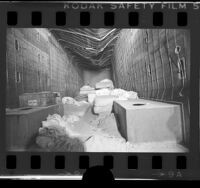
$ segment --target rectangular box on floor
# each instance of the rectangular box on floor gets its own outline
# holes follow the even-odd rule
[[[19,108],[8,110],[6,112],[6,143],[7,149],[8,151],[12,150],[23,151],[29,146],[34,138],[38,132],[39,128],[42,124],[41,122],[45,120],[49,114],[53,114],[57,113],[58,114],[63,115],[63,107],[64,106],[56,104],[58,105],[53,105],[45,107],[35,107]]]
[[[170,141],[174,141],[178,143],[184,141],[184,124],[182,116],[181,105],[165,103],[161,102],[139,99],[138,100],[114,101],[114,111],[119,123],[118,127],[121,134],[124,138],[133,143],[153,142]]]

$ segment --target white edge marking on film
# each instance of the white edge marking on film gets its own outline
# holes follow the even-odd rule
[[[0,176],[0,179],[14,179],[18,180],[16,179],[27,180],[81,180],[82,178],[82,176],[78,175],[66,176],[62,175],[64,176],[50,175],[51,176],[47,175],[29,175],[19,176],[15,175],[17,176]]]
[[[82,180],[82,176],[58,176],[54,175],[50,176],[36,175],[25,175],[23,176],[0,176],[0,179],[13,179],[30,180]],[[157,179],[152,179],[148,178],[150,179],[140,178],[115,178],[115,180],[155,180]]]

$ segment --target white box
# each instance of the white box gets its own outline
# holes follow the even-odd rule
[[[184,126],[181,108],[181,106],[176,104],[172,104],[140,99],[136,99],[138,100],[116,101],[114,103],[114,111],[118,120],[119,124],[118,126],[119,130],[124,138],[133,143],[151,142],[170,141],[174,141],[180,143],[184,138]]]

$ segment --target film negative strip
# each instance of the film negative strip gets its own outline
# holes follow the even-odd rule
[[[41,178],[82,179],[84,173],[96,166],[102,166],[111,171],[115,179],[149,179],[182,180],[200,179],[199,114],[199,67],[200,55],[199,51],[200,37],[200,3],[160,2],[63,2],[1,2],[0,7],[0,61],[1,65],[0,82],[1,88],[0,119],[0,178]]]

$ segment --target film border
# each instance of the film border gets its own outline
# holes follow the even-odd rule
[[[79,169],[79,155],[85,155],[89,156],[91,166],[103,163],[103,156],[108,155],[112,155],[114,159],[114,168],[111,170],[116,178],[140,178],[163,179],[199,179],[200,164],[199,147],[199,95],[198,91],[199,83],[199,68],[197,63],[200,59],[198,50],[200,27],[198,27],[200,15],[198,10],[194,10],[192,4],[188,4],[188,8],[180,12],[187,12],[188,22],[187,26],[182,27],[178,26],[175,18],[179,10],[165,9],[156,8],[152,10],[150,9],[137,9],[139,16],[139,24],[136,28],[156,28],[152,26],[153,20],[152,12],[163,12],[164,18],[162,28],[180,28],[189,29],[191,33],[191,86],[190,99],[191,103],[190,136],[190,152],[182,155],[187,157],[187,169],[183,170],[179,170],[175,169],[175,157],[181,155],[176,153],[104,153],[45,153],[13,152],[5,152],[5,115],[5,95],[6,77],[5,73],[6,63],[6,40],[7,16],[7,11],[16,11],[18,14],[18,23],[15,27],[33,27],[31,24],[31,11],[42,11],[42,25],[39,27],[59,27],[55,25],[55,13],[58,11],[63,11],[67,12],[67,20],[66,25],[61,27],[75,27],[80,28],[79,21],[80,17],[78,12],[82,9],[64,9],[63,3],[38,3],[2,3],[0,6],[0,16],[1,20],[0,25],[0,41],[1,49],[0,58],[1,66],[0,81],[1,89],[0,93],[1,97],[0,109],[1,113],[0,150],[0,174],[5,175],[44,174],[71,175],[84,173],[84,169]],[[126,28],[130,28],[127,17],[127,11],[122,9],[110,10],[109,4],[105,4],[103,10],[83,9],[90,12],[91,20],[89,27],[105,27],[103,21],[103,13],[107,11],[115,12],[115,23],[112,27]],[[66,167],[62,170],[55,170],[53,162],[55,155],[63,155],[65,156]],[[133,171],[127,169],[127,157],[131,155],[138,156],[139,160],[139,168]],[[162,170],[156,170],[151,168],[151,157],[157,155],[162,156],[164,164]],[[6,169],[5,160],[7,155],[17,155],[17,169]],[[41,169],[30,169],[30,164],[29,157],[32,155],[40,155],[42,160],[41,163]]]

